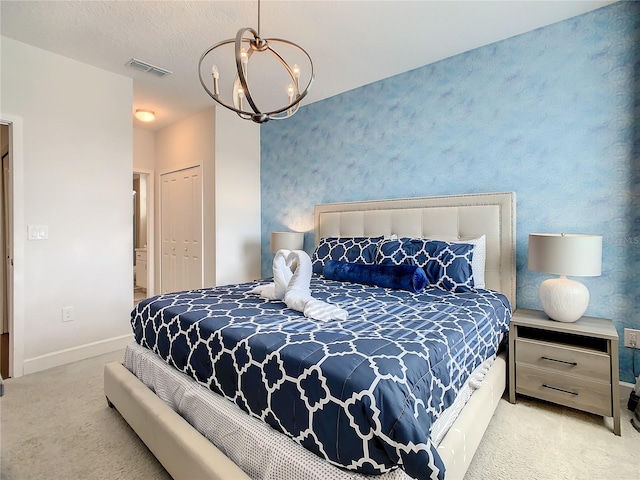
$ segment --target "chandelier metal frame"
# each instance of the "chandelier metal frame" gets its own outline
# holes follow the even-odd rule
[[[272,120],[279,120],[288,118],[297,112],[301,102],[307,95],[315,78],[313,61],[307,51],[295,43],[283,39],[275,38],[260,38],[260,0],[258,0],[258,31],[250,27],[241,28],[237,33],[235,38],[224,40],[212,46],[201,55],[198,65],[198,72],[201,85],[209,96],[220,105],[234,112],[244,119],[251,120],[260,124]],[[248,61],[255,52],[269,52],[277,58],[291,78],[292,82],[288,88],[289,103],[285,106],[272,111],[262,112],[252,97],[247,80]],[[235,60],[237,71],[232,91],[233,105],[225,103],[221,98],[218,84],[219,73],[215,64],[212,69],[213,91],[206,84],[202,75],[202,63],[209,54],[220,47],[231,43],[235,44]],[[272,48],[271,44],[280,44],[294,47],[305,55],[311,68],[309,80],[304,90],[300,91],[299,79],[300,73],[297,65],[290,66],[278,52]],[[245,110],[242,98],[245,98],[252,110]],[[246,37],[248,33],[252,37]]]

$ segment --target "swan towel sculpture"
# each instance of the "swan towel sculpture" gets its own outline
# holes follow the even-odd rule
[[[288,308],[304,313],[305,317],[321,321],[340,320],[347,320],[348,312],[338,307],[312,297],[310,291],[310,283],[312,272],[312,264],[309,255],[300,249],[291,251],[282,249],[277,252],[273,261],[273,269],[274,283],[255,287],[251,292],[269,300],[283,300]]]

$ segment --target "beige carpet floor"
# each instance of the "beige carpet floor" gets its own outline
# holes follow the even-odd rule
[[[4,380],[4,395],[0,400],[1,429],[0,434],[0,478],[8,480],[24,480],[73,479],[82,480],[105,479],[167,479],[171,478],[121,417],[116,410],[108,407],[103,388],[103,369],[106,362],[123,360],[124,350],[113,353],[14,379]]]
[[[0,400],[0,478],[8,480],[93,479],[170,479],[170,477],[114,409],[108,408],[103,391],[102,366],[109,361],[121,361],[124,352],[121,351],[15,379],[5,380],[5,395]],[[630,426],[631,413],[626,408],[628,394],[622,400],[622,437],[616,437],[611,431],[612,420],[523,398],[514,406],[502,400],[464,480],[483,479],[525,479],[640,480],[640,434]]]

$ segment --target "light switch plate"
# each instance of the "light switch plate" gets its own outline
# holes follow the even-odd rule
[[[62,307],[62,322],[66,322],[73,321],[74,319],[74,307],[72,306],[65,306],[67,307]]]
[[[28,235],[27,240],[48,240],[48,225],[28,225]]]

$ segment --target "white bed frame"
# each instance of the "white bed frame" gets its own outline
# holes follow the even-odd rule
[[[481,194],[328,204],[315,206],[315,244],[323,237],[392,235],[450,240],[475,238],[483,234],[487,236],[486,287],[506,294],[515,309],[515,193],[490,193]],[[249,478],[244,472],[178,414],[170,408],[121,364],[115,362],[105,365],[104,387],[109,405],[115,407],[175,480],[211,479],[230,480]],[[451,480],[462,479],[468,467],[506,387],[507,369],[504,355],[499,355],[480,387],[476,390],[440,444],[438,450],[446,468],[446,479]]]

